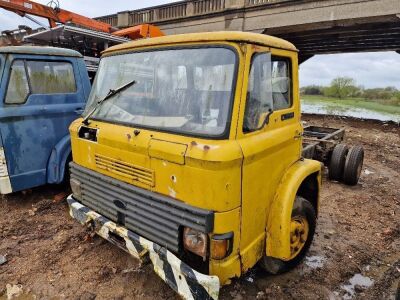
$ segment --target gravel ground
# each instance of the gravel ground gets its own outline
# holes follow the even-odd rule
[[[395,299],[400,279],[400,130],[399,125],[349,119],[306,115],[303,119],[309,124],[346,128],[346,143],[364,145],[365,159],[361,180],[357,186],[351,187],[328,181],[325,174],[324,178],[319,219],[315,240],[305,261],[293,271],[280,276],[267,276],[257,267],[221,290],[221,299]],[[56,201],[60,193],[68,193],[68,188],[50,186],[4,197],[0,201],[0,299],[7,299],[7,292],[24,293],[16,299],[178,299],[177,295],[147,266],[140,266],[137,261],[121,250],[96,236],[92,236],[82,227],[69,217],[65,201]],[[2,264],[2,258],[7,259],[6,263]]]

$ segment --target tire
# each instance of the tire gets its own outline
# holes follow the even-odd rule
[[[346,156],[349,150],[347,145],[343,144],[339,144],[334,147],[329,164],[329,179],[332,180],[341,181],[343,177],[343,172],[345,164]]]
[[[355,185],[358,183],[359,177],[360,177],[362,168],[364,156],[364,151],[362,147],[360,146],[355,146],[351,147],[347,155],[344,168],[343,177],[343,182],[348,185]]]
[[[316,225],[316,213],[314,208],[312,204],[307,200],[297,195],[296,197],[292,212],[292,221],[298,218],[303,218],[307,220],[308,226],[308,233],[305,242],[299,252],[293,257],[289,260],[286,261],[271,257],[265,256],[260,260],[259,264],[263,270],[270,274],[280,274],[288,271],[292,269],[298,265],[302,261],[308,250],[312,242],[314,236]]]

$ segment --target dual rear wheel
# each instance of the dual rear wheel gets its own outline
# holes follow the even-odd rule
[[[348,185],[356,185],[360,177],[363,163],[364,155],[364,149],[360,146],[354,146],[349,148],[346,144],[337,144],[333,150],[329,164],[329,179],[338,181],[344,183]]]

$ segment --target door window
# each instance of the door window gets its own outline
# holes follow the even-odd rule
[[[291,95],[290,64],[288,58],[275,57],[268,53],[261,53],[255,55],[253,59],[249,78],[243,128],[243,132],[249,132],[257,130],[263,127],[265,123],[268,119],[268,115],[275,111],[291,107]]]
[[[29,86],[27,77],[23,60],[15,60],[12,65],[10,79],[8,85],[7,92],[5,100],[5,103],[12,104],[21,104],[25,102],[27,97],[29,94]]]
[[[76,88],[75,81],[72,64],[67,62],[60,62],[38,61],[27,61],[27,68],[33,94],[51,94],[68,93],[72,93],[76,92]]]

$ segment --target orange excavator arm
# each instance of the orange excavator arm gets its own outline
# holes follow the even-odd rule
[[[119,36],[127,37],[131,39],[164,36],[163,32],[158,27],[147,24],[140,25],[120,30],[115,29],[109,24],[102,22],[56,7],[55,8],[37,3],[33,1],[25,0],[0,0],[0,7],[18,14],[21,16],[32,15],[48,19],[51,28],[56,27],[56,23],[60,23],[65,24],[70,22],[80,26],[94,30],[113,34]]]
[[[110,33],[112,32],[112,28],[109,24],[101,22],[95,20],[72,12],[58,8],[54,8],[31,1],[27,0],[0,0],[0,8],[8,10],[23,16],[26,14],[32,15],[48,19],[51,28],[55,27],[56,23],[60,23],[64,24],[70,22],[88,28],[99,31]]]
[[[140,38],[155,37],[164,36],[164,34],[157,26],[146,24],[141,24],[143,25],[139,25],[132,27],[131,27],[113,32],[113,35],[115,35],[123,37],[128,37],[133,40]]]

